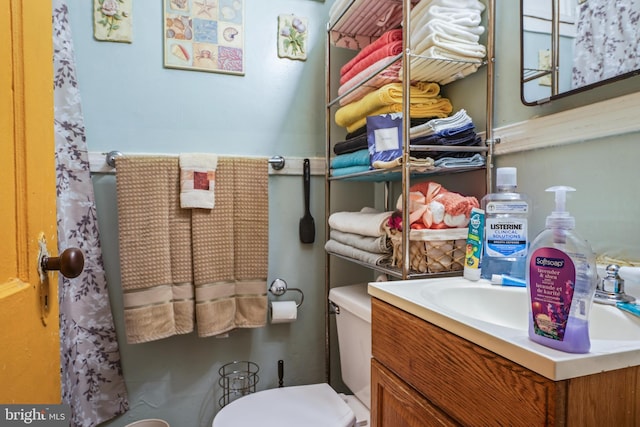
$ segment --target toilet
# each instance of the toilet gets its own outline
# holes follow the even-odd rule
[[[236,400],[222,408],[214,418],[212,427],[258,426],[263,427],[348,427],[369,425],[370,392],[371,326],[371,306],[366,283],[332,288],[328,297],[339,309],[336,319],[342,376],[343,381],[354,395],[346,395],[336,392],[326,383],[276,388],[253,393]]]

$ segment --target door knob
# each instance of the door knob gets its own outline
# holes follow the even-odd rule
[[[43,256],[41,262],[42,271],[50,271],[55,270],[60,272],[65,278],[74,278],[80,275],[84,266],[84,257],[82,251],[77,248],[68,248],[62,252],[62,254],[58,257],[53,257]]]

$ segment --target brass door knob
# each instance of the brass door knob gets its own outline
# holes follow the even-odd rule
[[[74,278],[80,275],[83,270],[84,264],[84,257],[82,251],[77,248],[68,248],[62,252],[62,254],[58,257],[43,257],[41,263],[42,271],[59,271],[65,278]]]

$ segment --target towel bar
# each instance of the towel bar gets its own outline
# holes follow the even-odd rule
[[[274,170],[280,170],[284,168],[285,166],[285,158],[279,155],[277,155],[270,158],[269,158],[268,162]]]
[[[301,297],[300,303],[296,304],[299,309],[302,304],[304,299],[304,295],[301,289],[295,288],[287,288],[287,283],[282,279],[278,278],[273,281],[270,286],[269,290],[273,295],[278,296],[282,296],[288,290],[292,291],[296,291],[300,293]]]
[[[108,174],[115,174],[115,164],[116,158],[126,155],[122,152],[117,150],[113,150],[108,152],[89,152],[90,171],[93,173]],[[269,171],[269,175],[302,175],[303,158],[289,157],[285,160],[284,156],[276,155],[266,159],[271,167]],[[316,176],[325,176],[325,157],[310,158],[311,162],[311,175]],[[161,154],[139,153],[128,153],[128,155],[135,155],[139,156],[148,155],[158,155],[177,156],[177,154]],[[237,157],[243,157],[241,154]]]

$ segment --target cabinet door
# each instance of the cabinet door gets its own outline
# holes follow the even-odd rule
[[[433,405],[374,359],[372,359],[371,386],[372,390],[371,417],[372,427],[417,427],[440,426],[459,426],[453,420]]]

